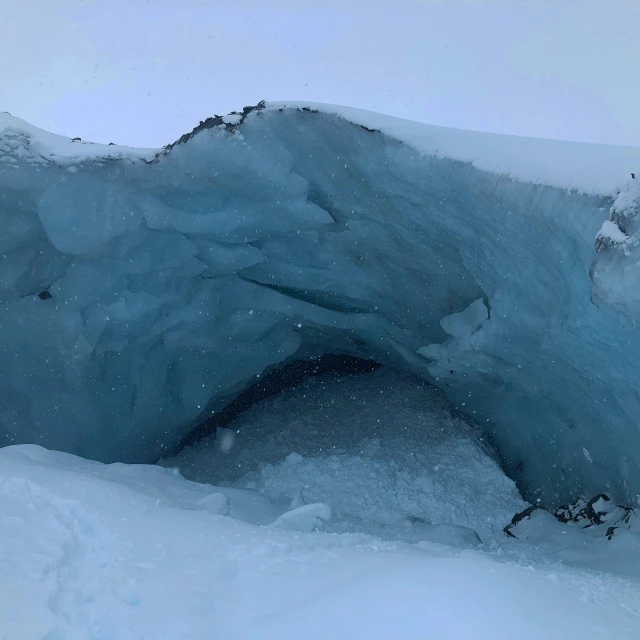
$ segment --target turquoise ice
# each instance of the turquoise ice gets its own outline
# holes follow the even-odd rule
[[[420,375],[444,390],[451,401],[486,428],[527,497],[552,505],[577,495],[609,490],[627,503],[640,494],[639,273],[636,241],[637,193],[627,171],[640,164],[640,150],[514,139],[419,127],[415,143],[381,118],[381,132],[366,118],[353,122],[330,111],[271,106],[235,118],[210,120],[166,150],[137,151],[66,141],[2,115],[0,121],[0,445],[29,442],[105,461],[150,462],[176,444],[207,413],[217,410],[266,371],[287,362],[331,352],[366,357]]]

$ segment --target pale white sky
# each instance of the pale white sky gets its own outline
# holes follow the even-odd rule
[[[640,2],[636,0],[241,0],[3,0],[0,21],[0,108],[48,130],[89,140],[143,146],[159,146],[172,141],[210,114],[227,112],[262,100],[305,100],[354,106],[434,124],[505,133],[640,146]]]

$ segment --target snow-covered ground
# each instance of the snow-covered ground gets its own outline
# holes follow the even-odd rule
[[[408,378],[384,370],[351,378],[320,377],[256,406],[213,441],[204,441],[168,463],[177,466],[106,465],[24,444],[0,450],[0,639],[5,640],[275,639],[284,640],[343,638],[525,639],[636,639],[640,628],[640,572],[634,577],[594,571],[583,564],[603,546],[620,551],[613,542],[583,536],[581,530],[571,529],[563,551],[573,553],[574,567],[558,559],[563,546],[547,535],[545,546],[535,546],[535,519],[526,524],[533,543],[497,535],[512,511],[525,506],[512,483],[504,476],[473,428],[454,414],[439,393]],[[464,528],[437,528],[439,522],[475,527],[487,544],[478,545]],[[184,476],[223,483],[219,486],[188,481]],[[439,531],[453,546],[431,542]],[[629,554],[631,537],[622,539]]]

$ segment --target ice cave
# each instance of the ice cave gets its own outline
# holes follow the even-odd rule
[[[330,105],[262,103],[232,114],[212,117],[163,149],[135,149],[60,137],[0,113],[0,637],[13,640],[274,639],[379,638],[476,638],[566,638],[632,640],[638,637],[640,557],[640,392],[638,386],[640,283],[640,149],[521,138],[445,129]]]
[[[638,240],[639,188],[629,174],[640,166],[638,149],[536,140],[448,130],[330,106],[261,104],[227,116],[210,118],[162,150],[138,150],[73,141],[45,133],[5,113],[0,118],[1,305],[0,310],[0,446],[29,442],[103,462],[151,463],[172,453],[192,433],[264,378],[294,364],[332,357],[375,363],[435,385],[456,408],[481,428],[525,498],[553,507],[580,496],[608,490],[622,503],[636,504],[640,490],[640,396],[637,377],[640,356]]]

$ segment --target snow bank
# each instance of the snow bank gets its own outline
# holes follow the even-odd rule
[[[45,166],[52,163],[71,166],[75,169],[74,165],[87,161],[130,160],[151,160],[159,151],[155,149],[139,149],[113,144],[105,145],[83,141],[79,138],[71,139],[47,132],[5,112],[0,112],[0,164],[17,167],[24,162]]]
[[[640,170],[640,148],[571,142],[469,131],[424,124],[354,108],[334,105],[288,102],[267,104],[270,109],[290,108],[311,109],[321,113],[335,115],[392,137],[427,155],[456,160],[470,164],[481,170],[536,184],[542,184],[594,195],[613,195],[624,186],[631,174]]]
[[[636,260],[625,254],[629,243],[595,252],[594,241],[613,204],[617,188],[638,165],[638,150],[530,140],[438,129],[331,107],[282,108],[274,105],[207,121],[158,154],[59,140],[7,116],[2,116],[0,178],[1,269],[0,288],[0,444],[32,442],[102,460],[155,461],[195,426],[268,369],[297,358],[337,352],[373,359],[431,380],[491,433],[509,471],[530,498],[551,505],[608,489],[620,503],[634,503],[640,494],[639,399],[635,381],[640,344],[635,324],[638,314]]]
[[[515,632],[521,640],[564,639],[569,631],[584,640],[635,640],[640,620],[638,583],[618,577],[563,567],[555,562],[543,564],[529,558],[524,542],[521,553],[501,556],[425,543],[413,546],[386,542],[363,535],[308,534],[249,524],[233,517],[234,506],[245,505],[252,514],[277,509],[262,498],[246,492],[190,483],[171,471],[157,467],[101,464],[31,446],[16,446],[0,450],[0,634],[6,640],[105,638],[116,640],[199,638],[218,637],[233,640],[352,639],[425,638],[425,630],[438,639],[512,640]],[[230,496],[232,516],[217,515],[197,506],[203,497],[222,490]]]

